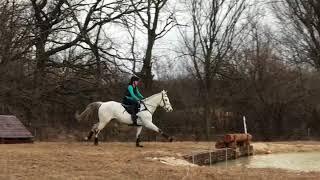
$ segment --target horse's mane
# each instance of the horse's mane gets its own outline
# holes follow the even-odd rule
[[[156,95],[163,93],[161,92],[154,94],[144,99],[143,101],[146,101],[153,98],[154,96],[158,96]]]

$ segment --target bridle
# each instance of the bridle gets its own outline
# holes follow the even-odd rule
[[[164,95],[163,94],[165,93],[161,92],[162,98],[161,96],[161,100],[160,103],[162,100],[163,104],[163,107],[166,107],[166,103],[164,99]],[[147,107],[144,101],[141,101],[139,102],[145,106],[145,111],[146,109],[149,113],[150,112],[151,115],[152,113],[151,112]],[[153,107],[157,107],[155,106],[148,104],[146,104]]]
[[[166,104],[164,98],[163,92],[161,93],[162,95],[162,99],[160,100],[162,100],[164,105],[162,106],[165,107],[166,107]]]

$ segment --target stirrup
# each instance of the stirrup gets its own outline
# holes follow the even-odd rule
[[[128,125],[129,126],[141,126],[136,123],[133,123]]]

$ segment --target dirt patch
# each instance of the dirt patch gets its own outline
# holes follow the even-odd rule
[[[136,148],[134,143],[102,143],[98,146],[93,146],[92,143],[75,143],[77,142],[63,143],[56,142],[52,143],[37,142],[33,144],[6,144],[0,145],[0,179],[31,179],[35,180],[40,179],[151,179],[155,180],[160,179],[266,179],[270,180],[275,179],[320,179],[320,173],[314,172],[305,173],[288,171],[275,169],[258,169],[236,168],[231,169],[219,168],[213,166],[209,167],[184,165],[182,155],[209,150],[214,147],[214,143],[202,142],[185,142],[163,143],[158,142],[144,143],[145,148]],[[277,142],[275,143],[254,143],[258,153],[263,153],[267,149],[275,152],[279,149],[286,152],[291,151],[299,151],[320,150],[320,142],[313,142],[313,144],[302,142]]]
[[[172,157],[154,157],[152,158],[150,157],[145,158],[148,160],[157,161],[161,162],[161,163],[173,166],[189,166],[194,167],[198,165],[196,165],[191,163],[183,159]]]

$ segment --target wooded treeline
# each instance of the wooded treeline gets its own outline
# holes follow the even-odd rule
[[[159,110],[155,115],[155,124],[180,140],[210,140],[225,132],[243,132],[242,117],[246,115],[248,130],[257,139],[269,140],[276,139],[297,139],[320,136],[320,2],[315,0],[306,1],[286,0],[269,3],[245,0],[178,0],[174,1],[162,0],[34,0],[0,0],[0,114],[15,114],[40,140],[70,137],[80,137],[90,129],[92,122],[77,122],[74,117],[75,111],[82,111],[86,105],[94,101],[121,101],[131,74],[138,74],[143,80],[142,91],[145,97],[166,89],[175,112],[169,113]],[[113,123],[102,134],[107,140],[127,140],[133,138],[134,130],[125,126]],[[161,55],[157,46],[161,42],[163,46],[171,46],[168,36],[172,31],[177,40],[171,49],[166,50],[166,55]],[[153,140],[153,134],[145,136]]]

